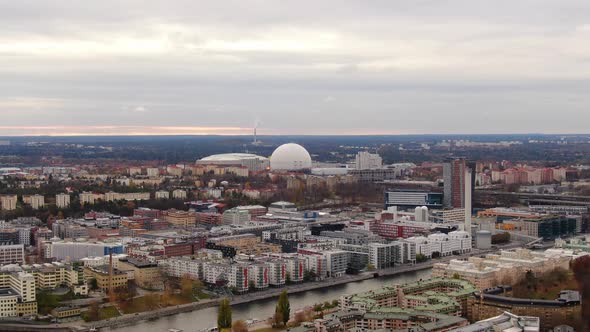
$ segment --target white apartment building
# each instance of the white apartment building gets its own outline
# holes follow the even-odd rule
[[[149,200],[150,198],[150,193],[148,192],[125,193],[124,193],[109,192],[105,194],[105,201],[110,202],[110,201],[123,200],[127,201],[140,200]]]
[[[432,246],[430,241],[427,237],[421,236],[415,236],[417,237],[412,237],[405,239],[406,241],[414,243],[416,247],[416,254],[421,254],[429,258],[433,257],[432,256]]]
[[[382,158],[377,154],[372,154],[366,151],[362,151],[357,153],[355,160],[356,169],[360,170],[369,169],[375,169],[382,168]]]
[[[158,168],[147,168],[146,172],[148,177],[158,177],[160,172]]]
[[[57,194],[56,197],[56,206],[59,208],[67,208],[70,204],[70,202],[71,198],[69,194]]]
[[[25,260],[24,245],[22,244],[17,244],[13,245],[0,245],[0,265],[13,264],[24,264]]]
[[[305,272],[307,268],[306,265],[306,261],[303,259],[292,257],[285,259],[285,263],[287,272],[292,283],[303,282]]]
[[[244,264],[232,264],[229,268],[227,275],[228,286],[234,288],[238,293],[242,293],[248,291],[249,287],[249,269],[248,265]]]
[[[287,271],[287,265],[285,260],[280,259],[271,260],[266,262],[268,269],[268,274],[269,282],[268,280],[269,285],[274,286],[280,286],[284,285],[286,281]]]
[[[348,266],[349,258],[349,253],[343,250],[329,250],[329,251],[322,252],[326,259],[326,268],[328,276],[332,277],[336,277],[344,275]]]
[[[204,276],[203,280],[208,283],[213,284],[217,283],[219,281],[230,281],[229,275],[232,269],[228,264],[209,262],[205,262],[203,267],[204,271]],[[247,285],[246,288],[247,290]]]
[[[155,199],[169,199],[170,195],[171,194],[167,191],[156,191],[155,194]]]
[[[253,286],[257,289],[265,289],[269,287],[269,266],[264,263],[255,263],[248,266],[248,284],[252,283]]]
[[[21,244],[25,246],[30,246],[31,244],[31,235],[30,237],[31,232],[31,228],[29,227],[18,227],[19,244]]]
[[[167,274],[174,277],[181,278],[187,276],[194,280],[204,280],[204,272],[205,260],[199,259],[193,259],[190,257],[173,257],[159,263],[164,267]]]
[[[248,223],[251,221],[251,217],[250,213],[246,210],[242,210],[234,208],[224,211],[222,218],[222,223],[228,225],[243,225]]]
[[[136,175],[140,175],[142,174],[142,170],[141,167],[130,167],[129,170],[129,175],[132,176]]]
[[[0,196],[0,201],[2,210],[8,211],[17,209],[16,208],[17,202],[17,195],[4,195]]]
[[[95,196],[93,192],[83,192],[79,194],[79,198],[81,205],[88,204],[90,205],[95,204]]]
[[[43,195],[40,195],[37,194],[30,196],[30,204],[33,209],[38,209],[42,208],[45,204],[45,199]]]
[[[186,190],[178,189],[177,189],[172,192],[172,197],[175,199],[187,199],[187,194]]]
[[[395,264],[395,255],[394,253],[396,244],[390,243],[386,244],[378,243],[371,243],[368,245],[369,253],[369,264],[373,265],[377,269],[381,269],[391,267]]]
[[[460,253],[462,253],[471,252],[472,248],[472,237],[465,231],[453,231],[448,234],[449,238],[450,241],[459,243],[460,245],[460,250],[459,248]]]

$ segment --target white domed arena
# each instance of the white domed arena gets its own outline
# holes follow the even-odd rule
[[[275,149],[270,158],[270,166],[272,171],[298,171],[311,169],[312,164],[311,157],[307,150],[299,144],[292,143],[288,143],[282,145]]]

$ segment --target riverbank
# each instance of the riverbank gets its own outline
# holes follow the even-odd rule
[[[384,278],[411,273],[424,270],[431,269],[434,263],[447,262],[452,259],[462,259],[471,256],[481,255],[498,249],[498,248],[490,250],[481,250],[474,249],[473,252],[461,255],[444,257],[413,265],[403,265],[392,268],[366,272],[356,275],[347,275],[337,278],[320,281],[291,285],[279,288],[273,288],[262,291],[239,295],[232,297],[232,305],[236,306],[263,301],[270,301],[274,298],[278,297],[282,291],[286,290],[289,294],[302,293],[310,291],[325,289],[329,289],[351,283],[367,281],[369,279]],[[142,321],[154,320],[163,317],[200,310],[217,306],[219,299],[214,299],[170,307],[162,308],[152,311],[133,314],[129,314],[106,320],[89,323],[75,322],[68,323],[63,325],[65,327],[76,327],[88,332],[89,328],[118,328],[135,324]]]
[[[414,265],[398,267],[393,269],[362,273],[357,275],[348,275],[338,278],[300,284],[296,284],[278,288],[269,289],[262,291],[234,296],[231,302],[232,306],[278,297],[280,293],[286,290],[289,294],[304,292],[324,288],[329,288],[353,282],[357,282],[382,276],[389,276],[428,269],[432,268],[433,262],[427,262]],[[132,314],[128,314],[106,320],[83,324],[82,329],[87,331],[91,328],[99,329],[121,327],[129,325],[145,320],[151,320],[159,318],[202,309],[217,306],[220,299],[216,299],[163,308],[148,312]]]

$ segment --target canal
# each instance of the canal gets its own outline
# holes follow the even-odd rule
[[[392,276],[365,280],[289,295],[292,313],[298,309],[318,303],[338,299],[341,295],[361,292],[382,287],[388,284],[401,284],[431,277],[431,269],[412,272]],[[216,326],[217,308],[213,307],[188,313],[183,313],[150,321],[140,322],[134,325],[117,328],[105,329],[105,331],[130,332],[164,332],[171,328],[181,329],[185,332],[193,332],[210,327]],[[233,320],[254,318],[265,319],[273,315],[277,300],[273,298],[233,306]]]

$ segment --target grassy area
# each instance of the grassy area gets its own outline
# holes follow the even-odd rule
[[[112,306],[107,306],[109,307],[100,308],[99,311],[99,320],[109,319],[112,318],[120,316],[119,312],[116,308]],[[83,320],[87,322],[91,320],[88,312],[84,312],[81,316]]]
[[[200,291],[196,294],[199,300],[200,298],[201,300],[205,299],[209,299],[211,298],[210,295],[201,291]]]

